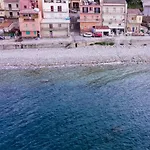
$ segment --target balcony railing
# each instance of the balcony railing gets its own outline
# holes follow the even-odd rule
[[[55,27],[51,28],[47,27],[41,27],[41,30],[50,31],[55,31],[64,30],[68,30],[68,28],[66,27]]]
[[[103,20],[99,19],[78,19],[78,22],[101,22]]]

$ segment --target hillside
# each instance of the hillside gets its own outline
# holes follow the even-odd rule
[[[141,0],[126,0],[128,4],[128,8],[137,8],[141,10],[142,12],[143,8],[143,5]]]

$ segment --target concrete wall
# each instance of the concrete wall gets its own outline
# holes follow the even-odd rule
[[[97,22],[80,22],[80,32],[82,33],[87,32],[91,32],[92,31],[92,27],[95,26],[101,26],[101,23]]]

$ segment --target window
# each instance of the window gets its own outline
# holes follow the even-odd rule
[[[19,16],[19,12],[17,12],[18,17]]]
[[[56,0],[56,3],[61,3],[61,0]]]
[[[95,9],[94,7],[94,13],[100,13],[100,8],[96,7]]]
[[[116,8],[113,8],[113,12],[116,12]]]
[[[9,12],[10,17],[13,17],[13,12]]]
[[[93,11],[93,9],[94,8],[90,7],[90,11]]]
[[[83,13],[88,13],[88,7],[83,7],[82,9]]]
[[[53,24],[49,24],[49,28],[52,29],[53,28]]]
[[[58,6],[58,12],[62,12],[62,6]]]
[[[18,4],[16,4],[17,9],[18,8]]]
[[[54,12],[54,6],[51,6],[51,12]]]
[[[28,8],[26,7],[28,6],[24,5],[24,9]]]
[[[61,28],[61,24],[58,24],[58,27]]]
[[[123,12],[123,8],[122,7],[120,11],[121,11],[122,14]]]
[[[26,31],[26,35],[30,35],[30,31]]]
[[[107,7],[106,9],[106,13],[110,12],[109,11]]]
[[[34,35],[36,35],[36,31],[34,31]]]
[[[10,4],[8,4],[8,8],[11,9],[12,9],[12,5]]]

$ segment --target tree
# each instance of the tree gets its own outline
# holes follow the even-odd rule
[[[128,4],[128,8],[134,8],[132,9],[136,8],[141,9],[139,10],[143,11],[143,4],[141,0],[126,0]]]

